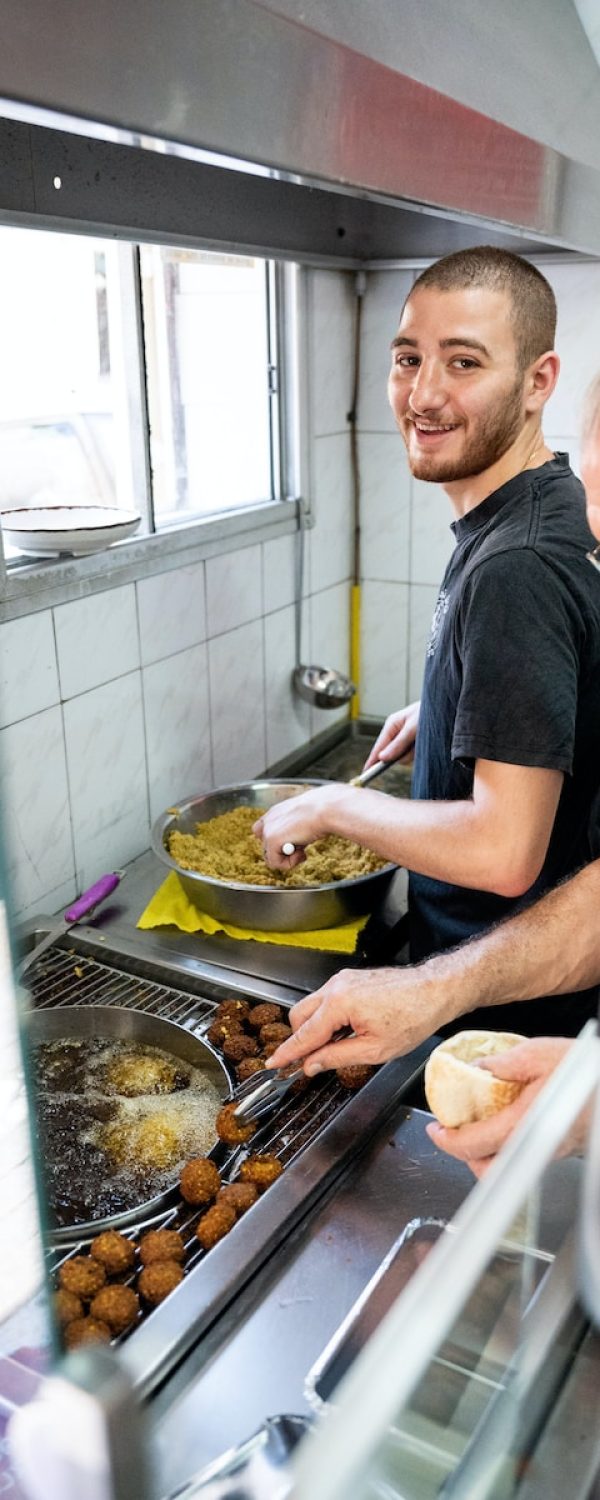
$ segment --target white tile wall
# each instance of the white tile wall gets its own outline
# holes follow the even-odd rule
[[[61,605],[54,610],[54,617],[61,695],[62,699],[68,699],[137,669],[140,664],[140,653],[134,584]]]
[[[372,580],[407,582],[410,575],[410,520],[411,480],[404,445],[398,434],[384,433],[361,433],[359,441],[359,460],[361,479],[361,550],[362,576]]]
[[[312,596],[311,601],[311,661],[316,665],[334,668],[348,676],[350,668],[350,592],[348,584],[344,583]],[[345,705],[338,709],[323,709],[311,705],[311,722],[313,735],[348,718],[348,709]]]
[[[1,748],[4,792],[2,802],[3,819],[6,826],[8,877],[14,908],[17,912],[36,904],[41,910],[50,893],[71,882],[75,874],[64,737],[61,708],[57,706],[22,720],[4,729],[1,734]]]
[[[295,660],[295,623],[293,606],[289,606],[267,616],[264,623],[265,637],[266,764],[272,765],[291,753],[309,740],[311,733],[310,706],[296,695],[292,688],[292,670]],[[307,655],[310,655],[310,633],[308,629],[304,636],[307,646]]]
[[[362,671],[361,710],[364,715],[384,718],[395,709],[403,707],[407,700],[408,621],[409,589],[407,583],[379,582],[366,581],[362,588]]]
[[[347,414],[350,409],[353,385],[354,292],[353,288],[354,278],[352,273],[333,273],[326,271],[316,271],[309,274],[308,310],[309,314],[310,403],[312,435],[316,437],[347,431]]]
[[[449,499],[441,486],[411,479],[411,530],[410,581],[417,584],[427,583],[439,585],[455,545],[453,533],[450,529],[454,516]]]
[[[141,679],[141,672],[135,672],[72,699],[64,704],[64,722],[77,877],[81,888],[87,887],[104,872],[118,867],[140,854],[146,848],[149,813]]]
[[[266,762],[263,620],[255,621],[214,638],[208,645],[213,767],[216,786],[253,779],[264,769]]]
[[[210,708],[208,686],[208,649],[206,643],[144,668],[142,675],[145,733],[151,816],[152,822],[169,806],[188,796],[199,794],[213,785],[210,731]]]
[[[145,579],[136,585],[140,633],[141,659],[143,665],[163,659],[205,640],[207,634],[206,625],[204,564],[200,563]]]
[[[48,610],[1,625],[0,630],[0,727],[11,724],[59,703],[60,699],[54,632],[51,612]]]
[[[314,482],[316,523],[310,533],[310,589],[313,594],[351,577],[352,567],[352,546],[350,454],[348,434],[316,438],[314,445]]]
[[[246,622],[261,617],[263,609],[261,548],[257,545],[210,559],[206,562],[208,634],[213,636],[232,630]]]

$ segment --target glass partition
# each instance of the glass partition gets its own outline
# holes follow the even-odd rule
[[[319,1493],[319,1500],[433,1500],[439,1496],[475,1500],[511,1500],[532,1461],[538,1439],[586,1331],[586,1319],[577,1295],[577,1219],[582,1173],[579,1159],[553,1160],[567,1131],[597,1086],[600,1075],[600,1040],[590,1022],[486,1176],[474,1189],[450,1225],[434,1218],[418,1219],[406,1227],[378,1272],[309,1377],[307,1394],[324,1419],[301,1446],[295,1461],[295,1500]]]

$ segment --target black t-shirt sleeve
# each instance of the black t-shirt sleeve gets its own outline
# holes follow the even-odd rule
[[[461,605],[455,624],[455,644],[462,661],[462,684],[452,739],[452,758],[472,763],[477,758],[571,772],[577,707],[578,665],[577,630],[568,593],[552,569],[533,550],[522,548],[495,555],[478,565],[465,583]]]

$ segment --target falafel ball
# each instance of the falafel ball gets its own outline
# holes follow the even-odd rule
[[[249,1012],[247,1019],[247,1023],[253,1030],[260,1031],[263,1026],[272,1023],[279,1022],[282,1020],[283,1012],[282,1006],[273,1002],[265,1002],[253,1007]]]
[[[357,1064],[341,1067],[336,1070],[338,1080],[345,1087],[352,1090],[356,1090],[363,1086],[373,1074],[375,1070],[372,1066]]]
[[[261,1044],[268,1056],[271,1053],[293,1034],[290,1026],[281,1022],[269,1023],[261,1027],[259,1035]]]
[[[114,1284],[103,1287],[93,1300],[90,1306],[90,1312],[91,1316],[107,1324],[113,1335],[120,1334],[134,1322],[139,1311],[139,1297],[131,1287],[121,1284]]]
[[[84,1301],[90,1301],[106,1282],[106,1272],[105,1267],[90,1256],[78,1255],[66,1261],[59,1269],[58,1277],[60,1288],[73,1293]]]
[[[239,1082],[243,1082],[256,1073],[263,1071],[264,1067],[264,1058],[258,1057],[248,1057],[243,1059],[236,1069],[236,1074]]]
[[[221,1184],[221,1178],[215,1163],[204,1157],[198,1157],[185,1164],[180,1173],[180,1191],[182,1196],[188,1204],[196,1205],[207,1203],[218,1194]]]
[[[90,1252],[95,1261],[103,1265],[109,1275],[120,1275],[130,1270],[135,1262],[135,1247],[131,1240],[124,1235],[115,1230],[107,1230],[95,1237],[90,1244]]]
[[[216,1205],[225,1204],[233,1208],[238,1218],[251,1207],[258,1197],[258,1191],[254,1182],[247,1182],[237,1181],[223,1187],[217,1196]]]
[[[157,1305],[163,1300],[182,1282],[184,1274],[182,1267],[175,1260],[162,1260],[145,1266],[138,1278],[138,1290],[146,1301],[153,1305]]]
[[[66,1348],[70,1350],[81,1345],[97,1342],[109,1342],[111,1337],[110,1329],[106,1322],[92,1316],[83,1316],[68,1323],[63,1332],[63,1340]]]
[[[282,1164],[275,1156],[267,1154],[258,1154],[248,1157],[240,1166],[239,1177],[244,1183],[251,1182],[256,1186],[259,1192],[270,1186],[283,1172]]]
[[[62,1328],[74,1320],[83,1317],[83,1305],[81,1299],[74,1293],[61,1288],[53,1296],[53,1306],[56,1319]]]
[[[235,1223],[237,1215],[234,1207],[229,1204],[221,1202],[212,1206],[201,1218],[196,1229],[196,1236],[205,1250],[209,1250],[222,1238],[229,1232]]]
[[[235,998],[231,998],[219,1003],[214,1013],[213,1021],[219,1021],[231,1017],[237,1018],[242,1023],[245,1021],[251,1008],[250,1003],[246,1000]]]
[[[161,1229],[148,1231],[141,1238],[139,1248],[141,1260],[144,1266],[164,1261],[183,1262],[185,1255],[185,1249],[182,1236],[178,1230]]]
[[[258,1055],[260,1048],[257,1040],[240,1031],[233,1033],[222,1042],[222,1054],[229,1060],[238,1064],[244,1058]]]
[[[232,1015],[213,1022],[206,1032],[206,1036],[209,1042],[218,1047],[222,1047],[224,1043],[232,1036],[238,1034],[243,1034],[243,1026],[241,1021],[237,1017]]]
[[[243,1118],[235,1117],[236,1102],[232,1101],[224,1106],[218,1113],[216,1119],[216,1128],[218,1137],[226,1144],[232,1146],[245,1143],[250,1140],[257,1127],[252,1121],[245,1122]]]

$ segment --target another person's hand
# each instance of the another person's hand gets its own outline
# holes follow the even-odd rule
[[[407,760],[412,756],[418,727],[420,702],[417,701],[389,715],[365,762],[364,770],[380,759],[388,763],[398,760]]]
[[[290,870],[305,860],[305,847],[331,831],[328,815],[336,800],[337,796],[348,792],[348,787],[332,785],[314,788],[295,797],[287,798],[271,807],[253,826],[253,832],[262,843],[265,860],[271,869]],[[288,856],[282,854],[283,845],[289,842],[295,844],[295,852]]]
[[[289,1020],[294,1032],[269,1058],[267,1067],[282,1067],[302,1060],[305,1074],[310,1077],[325,1070],[362,1063],[377,1064],[411,1051],[450,1016],[441,1010],[439,987],[420,977],[420,971],[398,968],[382,968],[374,970],[342,970],[328,980],[322,988],[298,1002],[290,1011]],[[336,1034],[344,1027],[350,1027],[354,1035],[334,1041]]]
[[[434,1144],[452,1156],[467,1163],[478,1179],[483,1175],[572,1045],[572,1039],[535,1037],[518,1044],[508,1051],[480,1061],[478,1065],[504,1080],[523,1082],[524,1086],[519,1096],[511,1104],[486,1119],[454,1128],[445,1128],[436,1123],[427,1126],[427,1132]],[[562,1156],[578,1153],[583,1149],[589,1125],[589,1110],[584,1110],[562,1143],[557,1155]]]

